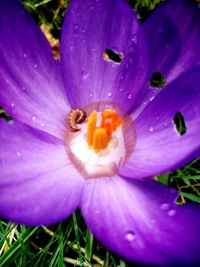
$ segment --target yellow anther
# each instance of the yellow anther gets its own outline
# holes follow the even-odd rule
[[[101,127],[105,128],[111,135],[113,131],[114,131],[123,123],[122,119],[121,119],[116,111],[112,109],[108,109],[104,111],[103,111],[101,115],[102,117]]]
[[[88,143],[89,147],[92,147],[93,145],[93,138],[94,132],[96,128],[97,118],[97,112],[95,111],[93,111],[90,115],[88,119],[87,128],[87,133]]]
[[[96,128],[95,132],[94,130],[93,141],[93,147],[96,153],[97,153],[101,150],[106,148],[108,144],[108,138],[106,130],[103,128]]]
[[[97,112],[93,111],[90,115],[88,119],[87,128],[87,133],[88,143],[89,147],[94,149],[97,154],[100,150],[101,150],[106,148],[112,136],[112,134],[123,122],[116,111],[112,109],[108,109],[104,111],[103,111],[101,115],[102,119],[101,124],[99,128],[96,127],[97,121]]]

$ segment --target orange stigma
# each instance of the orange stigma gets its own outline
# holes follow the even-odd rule
[[[112,134],[123,122],[123,121],[119,116],[117,112],[113,109],[107,109],[101,113],[101,122],[100,127],[97,127],[97,112],[93,111],[88,118],[87,127],[87,136],[88,144],[89,148],[93,148],[96,153],[106,148],[107,147],[112,136]]]

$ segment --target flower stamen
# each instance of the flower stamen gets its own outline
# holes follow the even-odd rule
[[[101,122],[100,127],[97,127],[97,112],[93,111],[90,115],[88,119],[87,128],[87,136],[88,144],[89,148],[93,148],[96,153],[106,148],[107,147],[112,136],[112,134],[123,122],[116,111],[112,109],[107,109],[101,113]]]

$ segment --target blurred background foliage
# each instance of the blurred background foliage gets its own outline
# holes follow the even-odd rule
[[[48,227],[28,227],[13,224],[4,220],[0,220],[0,266],[35,267],[47,266],[52,267],[56,266],[60,267],[69,266],[101,266],[105,267],[114,266],[124,267],[139,266],[138,264],[130,263],[121,259],[113,254],[100,244],[92,235],[87,228],[81,215],[79,210],[70,217],[61,223]],[[59,45],[59,39],[64,15],[69,3],[69,0],[20,0],[41,28],[50,42],[53,48],[55,57],[58,57]],[[175,187],[179,190],[180,194],[177,200],[177,204],[181,205],[188,201],[192,201],[200,203],[200,166],[199,159],[176,171],[159,176],[153,178],[164,184]],[[160,4],[161,0],[129,0],[129,4],[137,13],[139,18],[144,21],[156,6]],[[0,117],[3,119],[10,119],[8,115],[0,108]]]

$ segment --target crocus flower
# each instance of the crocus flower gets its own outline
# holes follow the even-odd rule
[[[200,247],[199,243],[200,229],[200,206],[190,203],[178,207],[175,202],[178,192],[156,182],[148,177],[175,169],[199,156],[200,146],[200,48],[200,13],[197,5],[190,0],[168,0],[151,15],[141,27],[138,22],[137,17],[126,2],[122,0],[72,0],[65,17],[61,39],[61,62],[54,60],[49,46],[44,36],[20,4],[14,0],[1,0],[0,19],[0,103],[13,119],[13,124],[0,120],[0,216],[14,222],[30,225],[47,225],[63,220],[79,206],[87,224],[98,240],[119,255],[130,260],[154,265],[198,265],[200,261]],[[150,81],[159,75],[166,81],[156,87],[150,86]],[[175,121],[175,117],[180,117],[186,128],[183,132],[178,131]]]

